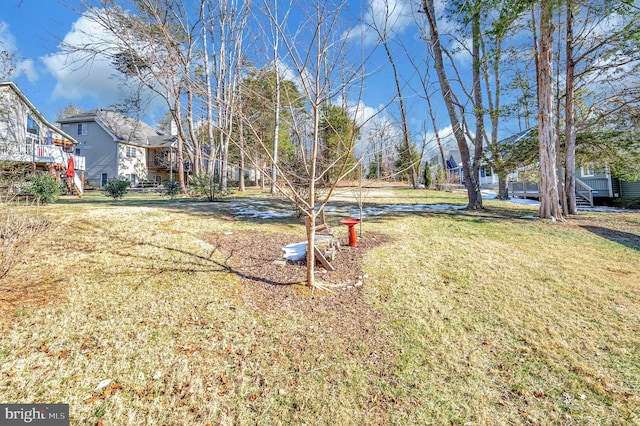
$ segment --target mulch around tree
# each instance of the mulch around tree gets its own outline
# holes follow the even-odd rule
[[[289,244],[301,242],[305,237],[279,233],[237,232],[239,233],[207,235],[203,238],[227,256],[225,265],[234,273],[241,277],[245,293],[245,304],[253,305],[257,309],[272,311],[281,309],[305,312],[318,309],[324,310],[344,304],[352,305],[361,298],[360,291],[367,281],[362,269],[364,256],[367,251],[389,241],[389,237],[381,234],[368,234],[358,238],[357,247],[349,247],[346,241],[340,241],[341,245],[331,263],[336,271],[327,271],[318,263],[315,269],[316,280],[332,288],[331,292],[315,291],[306,286],[306,258],[299,261],[284,261],[282,248]]]

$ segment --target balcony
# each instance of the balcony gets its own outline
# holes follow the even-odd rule
[[[66,165],[71,154],[64,152],[60,146],[52,145],[42,145],[29,143],[17,144],[5,144],[0,144],[0,160],[30,163],[53,163]],[[81,171],[86,170],[86,162],[85,157],[81,156],[73,155],[74,161],[74,168]]]

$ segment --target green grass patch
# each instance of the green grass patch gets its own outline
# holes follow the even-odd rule
[[[271,291],[268,284],[246,283],[225,264],[229,255],[202,236],[239,232],[304,234],[296,217],[267,220],[234,217],[230,205],[255,198],[239,194],[216,203],[148,194],[129,194],[116,202],[100,194],[89,194],[82,199],[67,198],[39,210],[53,224],[8,278],[30,283],[29,289],[55,285],[50,302],[15,308],[0,326],[0,401],[18,403],[69,402],[72,423],[137,424],[344,424],[634,424],[640,422],[640,306],[640,254],[634,245],[640,237],[638,213],[587,213],[557,224],[519,218],[536,213],[533,208],[491,200],[482,212],[438,211],[401,212],[364,219],[364,233],[386,233],[392,241],[367,252],[363,266],[367,275],[361,288],[344,290],[352,293],[351,303],[336,303],[334,296],[288,288],[275,306],[255,304],[256,285]],[[402,189],[377,189],[366,198],[366,204],[465,204],[464,194]],[[350,189],[340,188],[336,203],[356,205]],[[283,208],[282,201],[256,193],[256,198]]]

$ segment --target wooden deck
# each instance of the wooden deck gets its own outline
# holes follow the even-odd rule
[[[509,196],[516,196],[522,198],[539,198],[540,193],[538,183],[516,182],[509,182]]]

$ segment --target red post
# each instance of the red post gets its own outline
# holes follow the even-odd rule
[[[350,248],[351,247],[355,247],[357,246],[357,242],[356,233],[354,226],[360,222],[360,219],[356,218],[349,218],[347,219],[342,219],[340,222],[345,225],[348,226],[349,237],[348,239]]]

